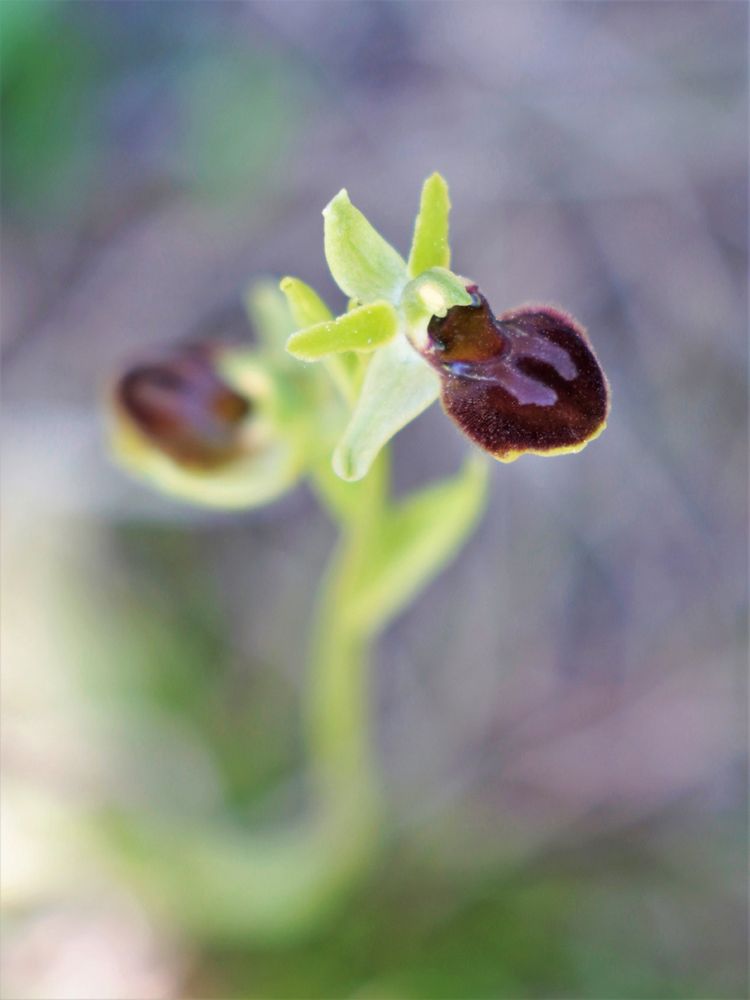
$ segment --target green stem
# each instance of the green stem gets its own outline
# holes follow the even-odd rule
[[[464,540],[480,513],[486,478],[486,463],[469,463],[457,477],[425,489],[393,506],[388,502],[388,459],[383,452],[367,476],[357,483],[342,483],[325,461],[315,469],[312,480],[321,501],[340,529],[340,538],[323,579],[311,633],[306,729],[312,805],[305,815],[265,833],[222,816],[187,823],[146,812],[109,814],[108,834],[119,841],[129,883],[138,882],[158,907],[168,906],[171,920],[177,918],[199,935],[223,940],[284,941],[310,931],[337,905],[372,863],[381,846],[382,794],[374,755],[370,709],[370,655],[375,636],[443,566]]]
[[[119,842],[129,881],[138,881],[157,907],[167,906],[187,926],[203,936],[278,942],[308,931],[340,900],[377,854],[380,828],[380,790],[371,750],[368,688],[370,639],[350,612],[354,583],[370,555],[386,492],[387,462],[385,455],[361,484],[341,487],[353,493],[337,504],[323,473],[315,480],[322,498],[342,532],[327,571],[312,630],[307,727],[308,750],[315,805],[310,818],[268,834],[252,832],[223,820],[184,824],[160,821],[151,814],[111,813],[103,818],[105,833]]]
[[[329,503],[327,507],[341,528],[341,537],[325,575],[313,629],[308,728],[310,755],[324,801],[335,802],[349,801],[365,812],[375,809],[379,797],[376,770],[371,761],[369,666],[371,640],[352,614],[356,584],[377,536],[387,490],[388,458],[384,451],[366,479],[356,486],[343,488],[357,491],[356,504],[346,514]]]

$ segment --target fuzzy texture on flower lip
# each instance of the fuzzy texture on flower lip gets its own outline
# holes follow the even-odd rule
[[[570,315],[549,306],[526,305],[495,317],[488,303],[475,285],[470,286],[473,305],[452,307],[443,318],[433,317],[428,326],[428,339],[421,353],[441,375],[443,407],[465,434],[500,461],[511,462],[524,453],[550,455],[579,451],[605,429],[609,403],[608,382],[593,352],[585,331]]]
[[[181,465],[207,471],[221,467],[243,451],[242,427],[251,410],[250,402],[224,382],[216,370],[215,350],[205,345],[189,345],[167,356],[132,367],[119,380],[115,388],[115,399],[125,416],[150,443]]]

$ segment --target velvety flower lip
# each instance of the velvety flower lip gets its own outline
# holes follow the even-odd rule
[[[509,462],[526,453],[548,455],[579,451],[605,429],[609,404],[608,383],[582,326],[568,314],[548,306],[526,305],[495,317],[489,304],[476,285],[467,285],[473,304],[450,308],[444,318],[432,317],[421,353],[441,376],[443,407],[465,434],[499,460]]]
[[[250,402],[232,388],[220,377],[215,361],[216,348],[205,345],[188,345],[168,355],[132,367],[119,379],[115,389],[115,398],[125,415],[154,446],[183,466],[207,471],[220,467],[238,455],[243,450],[242,427],[252,408]]]

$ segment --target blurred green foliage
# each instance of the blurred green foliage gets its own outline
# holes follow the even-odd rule
[[[222,944],[215,936],[193,938],[187,995],[273,998],[371,998],[375,1000],[437,1000],[541,997],[545,996],[680,1000],[737,997],[736,969],[720,967],[723,949],[731,956],[735,945],[724,924],[715,922],[716,907],[705,908],[706,856],[724,856],[729,870],[742,846],[708,825],[699,843],[691,833],[675,854],[645,840],[639,826],[592,840],[586,829],[524,863],[446,866],[431,838],[430,826],[450,822],[439,812],[427,826],[395,832],[381,861],[308,936],[276,946]],[[123,524],[109,536],[123,574],[115,582],[106,567],[87,566],[87,576],[98,597],[84,608],[71,603],[66,618],[75,625],[80,670],[88,695],[130,721],[128,733],[148,735],[149,719],[161,719],[157,747],[166,748],[164,720],[173,719],[209,757],[219,779],[222,812],[242,822],[264,818],[268,792],[296,774],[302,761],[295,694],[278,662],[244,662],[238,674],[231,645],[232,626],[217,570],[223,545],[234,543],[231,531]],[[156,814],[178,816],[184,791],[151,777],[138,765],[145,805]],[[113,770],[126,774],[132,753],[152,753],[148,739],[141,748],[121,746]],[[685,952],[684,933],[704,941],[706,954]],[[129,849],[113,826],[112,846]],[[299,595],[287,594],[287,607],[295,607]],[[676,929],[664,938],[665,922]],[[165,766],[153,756],[153,771]],[[250,537],[246,554],[257,551]]]
[[[97,51],[76,28],[70,25],[62,4],[9,0],[0,5],[0,36],[2,48],[1,90],[3,133],[2,152],[3,202],[24,214],[42,215],[46,212],[74,209],[91,172],[96,151],[96,96],[90,86],[102,67]]]
[[[50,221],[49,214],[75,217],[93,193],[107,200],[107,172],[121,170],[123,159],[135,179],[146,187],[161,173],[161,181],[212,198],[250,197],[282,156],[315,89],[291,61],[276,54],[269,46],[255,48],[230,39],[220,27],[221,10],[214,18],[210,6],[185,21],[178,3],[163,12],[150,11],[151,4],[55,3],[44,0],[6,0],[0,4],[3,204],[12,217]]]
[[[693,965],[676,974],[672,958],[658,945],[649,895],[653,893],[658,911],[660,895],[653,886],[667,875],[644,866],[612,882],[606,855],[587,877],[576,871],[508,873],[500,868],[481,877],[447,877],[436,872],[413,850],[396,852],[374,879],[360,889],[344,912],[311,941],[285,951],[209,950],[199,973],[195,993],[212,981],[212,995],[293,998],[361,997],[376,1000],[438,1000],[548,997],[617,997],[686,1000],[735,996],[731,973],[723,983],[713,972]],[[682,896],[685,908],[700,914],[700,889],[696,887]]]
[[[289,735],[298,729],[297,706],[279,663],[243,663],[239,677],[226,638],[231,626],[222,607],[222,595],[209,574],[195,574],[194,563],[208,557],[212,536],[203,532],[187,534],[182,529],[125,524],[113,541],[130,568],[126,586],[104,585],[95,607],[70,606],[70,622],[90,621],[78,664],[86,689],[115,715],[131,720],[171,719],[208,753],[220,777],[224,805],[229,812],[245,815],[255,801],[301,764],[300,749]],[[180,791],[173,801],[162,799],[165,812],[181,808]],[[71,640],[82,646],[79,629]]]
[[[293,68],[265,53],[249,53],[246,48],[229,49],[224,45],[180,66],[175,82],[184,110],[184,131],[177,160],[178,170],[189,183],[196,185],[208,194],[220,195],[249,188],[283,157],[298,120],[298,96]]]

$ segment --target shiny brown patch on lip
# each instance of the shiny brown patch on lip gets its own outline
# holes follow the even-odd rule
[[[512,461],[525,453],[548,455],[577,451],[600,434],[606,425],[609,402],[608,382],[593,352],[584,329],[573,318],[559,310],[544,306],[527,305],[495,317],[488,303],[475,286],[470,286],[473,305],[452,307],[444,318],[433,317],[428,326],[428,343],[423,354],[442,376],[442,405],[465,434],[500,461]]]
[[[226,384],[217,372],[214,352],[205,346],[188,346],[167,357],[133,367],[120,378],[115,389],[116,398],[126,415],[152,444],[180,464],[204,470],[215,469],[235,457],[242,449],[240,428],[252,409],[249,401]]]

